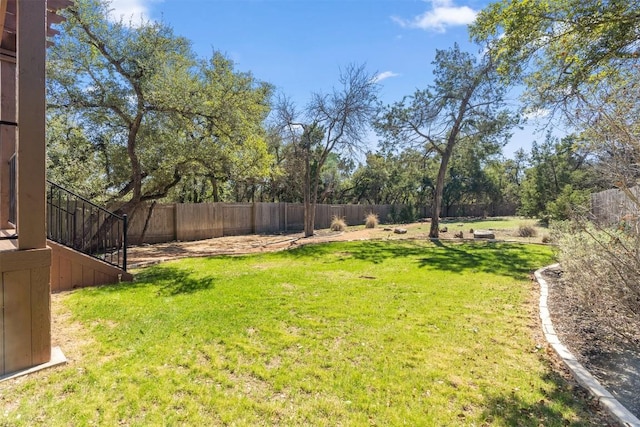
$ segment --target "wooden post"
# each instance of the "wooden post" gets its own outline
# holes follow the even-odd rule
[[[18,246],[20,250],[46,248],[45,207],[45,65],[46,41],[46,1],[17,0],[17,23],[18,105],[17,109],[18,135],[17,149],[18,157],[17,185],[18,189]]]
[[[288,231],[288,206],[287,202],[284,202],[284,232],[287,233]]]
[[[17,79],[10,81],[11,69],[2,63],[0,80],[2,91],[2,114],[10,110],[11,93],[17,82],[17,209],[17,219],[18,233],[17,250],[0,251],[0,266],[3,313],[4,362],[1,374],[49,362],[51,356],[50,311],[50,281],[51,251],[46,245],[45,204],[45,60],[46,38],[46,1],[17,0]]]
[[[257,208],[255,200],[251,205],[251,218],[252,223],[251,226],[252,234],[256,234],[258,233],[257,226]]]

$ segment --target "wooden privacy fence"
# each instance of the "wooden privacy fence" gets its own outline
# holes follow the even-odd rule
[[[625,192],[618,189],[611,189],[596,193],[591,194],[591,212],[595,220],[600,223],[609,225],[619,223],[622,221],[637,221],[640,214],[640,206],[631,198]],[[640,187],[634,187],[629,190],[636,200],[640,200]]]
[[[441,217],[489,217],[512,216],[516,214],[517,209],[517,205],[512,203],[492,204],[455,204],[451,206],[444,206],[442,209]],[[431,217],[431,209],[424,209],[421,214],[422,217]]]
[[[177,204],[156,204],[152,212],[144,239],[144,243],[159,243],[177,240],[184,241],[191,241],[226,236],[254,234],[270,234],[302,231],[304,227],[304,205],[288,203],[221,203]],[[315,227],[319,229],[328,228],[334,216],[343,218],[350,225],[363,224],[365,216],[369,213],[376,213],[383,222],[395,210],[402,206],[380,205],[317,205],[316,212]],[[148,207],[139,209],[129,220],[128,236],[130,244],[138,244],[148,215]]]
[[[148,206],[139,209],[129,219],[128,235],[130,244],[151,243],[160,243],[172,241],[191,241],[226,236],[257,234],[272,234],[303,231],[304,227],[304,205],[296,203],[203,203],[195,204],[189,203],[177,204],[156,204],[152,212],[143,243],[140,239],[148,213]],[[377,214],[381,222],[389,222],[392,217],[398,218],[407,207],[403,205],[336,205],[318,204],[316,208],[315,229],[329,228],[333,216],[343,218],[348,225],[364,224],[365,216],[370,213]],[[515,207],[479,206],[456,206],[443,213],[452,216],[515,215]],[[421,217],[427,217],[431,214],[426,208],[416,214]]]

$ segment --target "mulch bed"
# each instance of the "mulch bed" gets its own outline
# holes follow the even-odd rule
[[[640,330],[636,331],[636,337],[631,337],[631,340],[622,338],[609,323],[600,321],[588,310],[582,308],[582,304],[570,290],[570,283],[563,279],[561,269],[546,270],[543,275],[549,286],[548,304],[554,327],[561,341],[572,353],[581,364],[631,412],[640,417],[640,355]]]

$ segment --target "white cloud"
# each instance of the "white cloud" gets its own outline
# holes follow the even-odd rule
[[[126,23],[130,22],[134,26],[140,25],[143,22],[150,20],[150,9],[151,3],[157,2],[163,0],[111,0],[109,7],[111,8],[110,19],[114,21],[118,21],[122,20]]]
[[[291,124],[287,127],[289,127],[289,131],[293,133],[303,133],[304,129],[304,127],[300,124]]]
[[[541,108],[537,108],[537,109],[525,111],[522,117],[526,120],[533,120],[545,118],[549,116],[550,116],[551,112],[549,109]]]
[[[392,20],[404,28],[415,28],[434,31],[444,33],[448,27],[469,25],[474,22],[478,12],[467,6],[455,6],[452,0],[431,0],[431,9],[411,19],[405,19],[397,17],[392,17]]]
[[[373,78],[374,82],[378,83],[386,79],[399,76],[400,75],[391,71],[386,71],[378,74]]]

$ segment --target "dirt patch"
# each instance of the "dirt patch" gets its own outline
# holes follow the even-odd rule
[[[80,323],[72,319],[71,313],[65,306],[64,302],[69,297],[70,292],[52,294],[51,307],[51,314],[52,323],[51,327],[52,341],[52,346],[58,346],[62,349],[69,364],[87,357],[87,353],[94,343],[93,338],[86,327]]]
[[[128,268],[136,268],[151,264],[168,260],[189,257],[196,257],[220,255],[233,255],[282,250],[287,248],[303,237],[301,233],[285,235],[266,235],[232,236],[189,242],[173,242],[150,245],[135,246],[128,248]]]
[[[428,239],[430,223],[425,222],[399,225],[383,225],[373,228],[354,227],[342,232],[334,232],[327,229],[319,230],[311,237],[305,238],[303,233],[268,235],[229,236],[191,242],[173,242],[149,245],[132,246],[128,250],[128,267],[132,269],[168,260],[189,257],[197,257],[221,255],[235,255],[279,251],[302,245],[338,241],[379,240],[416,239]],[[447,231],[440,233],[440,239],[458,241],[473,240],[473,234],[460,223],[446,223]],[[492,231],[498,241],[515,241],[529,243],[541,243],[541,237],[522,238],[517,236],[516,230],[506,229]],[[394,232],[396,228],[402,228],[408,231],[403,234],[398,234]],[[462,232],[462,238],[455,236]]]

